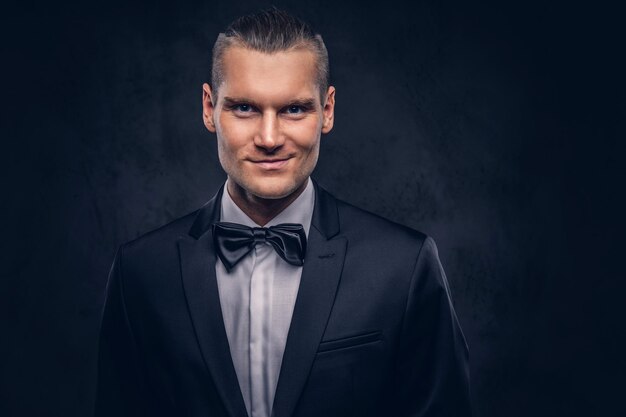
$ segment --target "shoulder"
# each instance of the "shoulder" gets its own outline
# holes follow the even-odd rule
[[[347,240],[348,249],[346,263],[349,268],[360,271],[365,268],[375,271],[386,271],[384,275],[389,276],[409,277],[415,269],[419,259],[425,255],[429,257],[436,256],[436,247],[432,239],[422,232],[390,220],[341,200],[333,197],[337,208],[337,215],[339,223],[339,235]]]
[[[425,233],[390,220],[333,197],[335,201],[339,223],[339,236],[347,239],[347,248],[344,266],[344,273],[347,282],[358,283],[359,288],[387,288],[388,290],[378,292],[386,294],[402,294],[419,293],[420,297],[427,297],[431,294],[446,294],[447,285],[434,240]]]
[[[422,232],[390,220],[341,200],[336,199],[341,233],[346,235],[350,240],[365,241],[375,241],[380,248],[386,245],[397,250],[410,247],[414,250],[421,247],[430,238]]]
[[[172,278],[177,277],[180,272],[179,242],[185,238],[192,239],[189,235],[189,231],[200,210],[196,210],[171,221],[122,244],[118,249],[114,263],[114,267],[119,273],[120,278],[124,283],[125,290],[129,297],[141,297],[150,296],[159,297],[159,294],[167,294],[177,290],[180,281]]]
[[[222,186],[213,197],[200,208],[181,217],[177,218],[162,226],[143,234],[119,247],[118,254],[121,263],[122,256],[125,260],[124,264],[126,269],[137,272],[144,271],[156,272],[161,274],[172,273],[179,264],[179,242],[184,239],[197,239],[212,222],[220,201],[223,188]]]
[[[180,237],[187,235],[195,218],[199,210],[196,210],[181,217],[175,219],[159,227],[149,231],[121,245],[120,250],[126,258],[134,258],[149,262],[155,262],[160,259],[166,258],[177,251],[177,242]]]

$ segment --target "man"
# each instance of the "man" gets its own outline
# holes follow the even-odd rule
[[[470,415],[467,348],[450,300],[448,287],[433,240],[421,233],[390,222],[335,199],[309,178],[318,159],[321,134],[331,131],[334,120],[335,88],[328,85],[328,58],[322,39],[300,20],[275,9],[236,20],[215,42],[211,85],[203,85],[203,119],[208,130],[216,133],[219,159],[228,176],[225,186],[201,209],[119,247],[111,272],[100,338],[97,415],[278,417],[297,416],[464,416]]]

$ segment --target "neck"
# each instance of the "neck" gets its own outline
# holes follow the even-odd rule
[[[227,191],[235,204],[251,219],[257,224],[261,226],[265,226],[270,221],[288,207],[291,203],[297,199],[304,190],[308,183],[308,178],[292,193],[286,197],[275,199],[265,199],[252,194],[247,191],[233,181],[228,181]]]

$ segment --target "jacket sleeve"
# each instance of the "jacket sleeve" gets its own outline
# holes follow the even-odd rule
[[[113,416],[117,417],[128,416],[139,416],[148,415],[146,396],[146,388],[141,370],[140,360],[131,325],[128,319],[124,297],[124,290],[122,270],[123,246],[117,252],[109,276],[100,332],[98,359],[98,374],[95,411],[97,417]]]
[[[394,406],[398,408],[394,416],[411,417],[460,417],[471,416],[469,384],[469,361],[468,348],[451,302],[448,284],[434,241],[429,237],[424,242],[417,260],[411,281],[397,358],[396,383],[394,389],[395,397]]]

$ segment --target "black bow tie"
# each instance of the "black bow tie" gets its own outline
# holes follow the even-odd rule
[[[302,266],[306,250],[306,236],[302,225],[290,223],[281,224],[267,228],[261,227],[250,227],[236,223],[224,222],[213,223],[213,236],[218,256],[228,271],[229,271],[259,243],[270,243],[282,259],[295,266]]]

